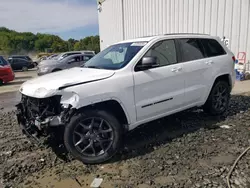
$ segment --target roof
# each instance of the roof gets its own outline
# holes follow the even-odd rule
[[[165,37],[169,36],[170,37],[191,37],[189,36],[195,37],[199,37],[197,38],[203,37],[207,38],[211,38],[213,37],[207,34],[195,33],[170,33],[168,34],[154,35],[150,36],[146,36],[138,38],[137,38],[126,40],[120,42],[118,43],[134,42],[148,42],[154,39]]]

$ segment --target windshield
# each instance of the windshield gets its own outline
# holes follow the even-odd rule
[[[125,67],[140,50],[145,46],[146,42],[138,42],[133,43],[126,43],[116,44],[109,47],[99,53],[85,63],[84,67],[95,68],[105,69],[116,70]]]

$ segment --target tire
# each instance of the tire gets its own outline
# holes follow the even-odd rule
[[[54,72],[61,71],[61,69],[55,69],[51,72]]]
[[[117,119],[111,114],[105,111],[99,110],[88,110],[81,113],[77,114],[71,118],[70,122],[66,125],[64,135],[64,143],[67,150],[77,159],[81,161],[86,164],[96,164],[105,162],[114,156],[121,147],[123,130],[121,125]],[[97,131],[98,132],[102,130],[99,129],[97,130],[96,126],[101,124],[101,120],[103,122],[101,126],[106,128],[101,131],[106,131],[105,133],[101,133],[97,134],[93,133],[93,132]],[[90,128],[93,121],[92,118],[94,118],[94,128],[92,128],[92,133],[89,128],[88,130],[87,127]],[[81,133],[83,137],[79,136],[79,133]],[[84,126],[83,126],[79,123],[84,123]],[[95,148],[95,153],[93,149],[93,148]],[[82,140],[81,144],[79,142]],[[92,153],[93,155],[89,154]]]
[[[23,68],[22,66],[22,71],[28,71],[28,67],[24,66]]]
[[[0,86],[4,85],[3,84],[3,80],[0,79]]]
[[[230,87],[228,83],[224,81],[219,81],[217,82],[216,82],[212,89],[208,98],[203,108],[203,110],[211,115],[217,116],[220,115],[224,114],[227,111],[230,99]],[[220,96],[219,94],[220,92]]]

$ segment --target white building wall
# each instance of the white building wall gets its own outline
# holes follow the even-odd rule
[[[229,39],[229,48],[237,55],[238,52],[247,52],[247,59],[250,60],[250,0],[105,0],[102,4],[102,9],[99,13],[99,17],[101,45],[101,49],[121,40],[144,36],[171,33],[204,33],[218,36],[222,38],[224,36]]]

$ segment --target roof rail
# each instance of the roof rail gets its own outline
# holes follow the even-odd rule
[[[169,33],[167,34],[163,34],[166,35],[182,35],[186,34],[191,35],[208,35],[210,34],[198,33]]]
[[[151,37],[165,35],[208,35],[210,34],[200,33],[169,33],[165,34],[161,34],[153,35],[149,35],[138,37],[136,38],[142,38]]]

